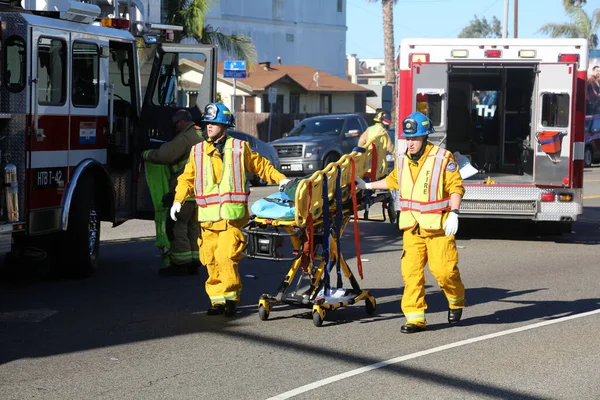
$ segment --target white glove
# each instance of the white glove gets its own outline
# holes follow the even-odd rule
[[[177,221],[176,214],[180,212],[182,206],[180,202],[174,202],[170,210],[170,214],[171,218],[175,221]]]
[[[371,190],[372,188],[372,186],[370,182],[365,182],[362,178],[356,177],[355,178],[356,187],[357,189],[366,190]]]
[[[282,191],[285,185],[290,182],[290,179],[286,178],[282,180],[279,184],[279,190]]]
[[[457,232],[459,223],[457,214],[453,212],[450,212],[443,226],[445,233],[446,236],[451,236],[456,234]]]

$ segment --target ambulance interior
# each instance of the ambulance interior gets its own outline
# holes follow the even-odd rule
[[[480,172],[468,179],[480,181],[489,177],[496,182],[520,183],[533,182],[533,161],[532,110],[531,105],[536,75],[534,66],[487,66],[483,67],[463,66],[451,66],[448,75],[448,83],[447,126],[445,147],[452,152],[458,152],[469,158],[470,162]]]

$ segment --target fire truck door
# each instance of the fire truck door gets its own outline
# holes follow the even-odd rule
[[[49,209],[54,207],[58,214],[61,201],[62,192],[67,180],[67,170],[69,154],[68,149],[70,90],[68,59],[70,52],[70,32],[33,26],[31,30],[32,43],[31,48],[30,67],[31,75],[29,113],[31,122],[28,153],[28,210],[42,208]],[[56,227],[44,226],[40,230],[50,230]],[[34,219],[33,211],[29,218]],[[32,227],[38,225],[32,222]]]
[[[106,84],[108,80],[108,40],[96,37],[92,38],[88,35],[73,32],[71,36],[70,81],[71,86],[69,148],[69,165],[71,174],[82,160],[90,158],[95,160],[104,165],[107,164],[107,138],[104,133],[108,123],[108,88]]]
[[[535,129],[533,146],[535,150],[535,183],[541,185],[563,186],[565,178],[569,178],[569,162],[571,157],[572,135],[571,131],[572,119],[571,113],[573,101],[573,91],[576,75],[576,68],[574,64],[540,64],[536,84],[537,101],[533,102],[535,109]]]
[[[448,72],[447,74],[448,64],[415,64],[412,69],[413,75],[413,110],[422,112],[430,118],[437,133],[442,136],[446,133],[447,125]],[[400,116],[401,120],[407,116]]]

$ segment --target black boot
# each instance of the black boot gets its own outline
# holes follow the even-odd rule
[[[201,264],[196,262],[192,262],[188,264],[187,265],[187,273],[190,275],[198,275],[199,273],[199,268],[201,265]]]
[[[224,313],[226,317],[231,317],[235,315],[237,310],[237,302],[229,300],[227,300],[225,306],[225,308]]]
[[[458,308],[460,309],[449,309],[448,314],[448,322],[451,324],[458,323],[460,320],[462,316],[462,308]]]
[[[401,329],[401,333],[414,333],[421,332],[426,330],[426,326],[419,325],[413,324],[405,324],[407,325],[402,325]]]
[[[221,315],[224,313],[225,309],[225,305],[223,304],[213,304],[207,311],[207,315],[212,316],[217,315]]]
[[[187,270],[181,266],[179,265],[171,265],[171,266],[159,269],[159,272],[158,270],[159,275],[170,276],[178,276],[185,275],[187,274]]]

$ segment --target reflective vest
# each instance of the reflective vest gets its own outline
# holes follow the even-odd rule
[[[211,158],[205,151],[205,142],[194,145],[194,160],[196,168],[195,189],[195,198],[198,205],[198,218],[199,222],[226,220],[238,220],[245,216],[247,208],[249,193],[246,181],[244,162],[244,141],[227,136],[223,151],[223,167],[220,184],[215,182],[212,165]]]
[[[433,145],[424,157],[424,161],[419,167],[416,179],[412,177],[408,156],[401,154],[398,159],[398,180],[400,191],[400,212],[399,226],[401,230],[411,229],[418,223],[423,229],[434,230],[442,228],[442,215],[444,210],[450,209],[450,197],[443,198],[444,192],[444,172],[451,157],[451,152]]]

